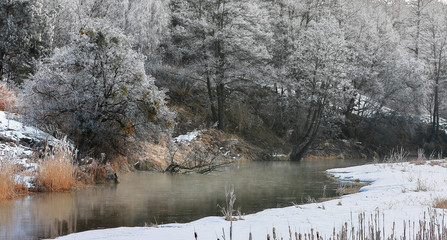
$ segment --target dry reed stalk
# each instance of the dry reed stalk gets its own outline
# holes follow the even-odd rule
[[[14,181],[14,174],[15,172],[13,164],[7,164],[3,163],[2,165],[0,162],[0,200],[8,200],[13,198],[17,195],[16,190],[16,185]]]
[[[225,218],[225,220],[229,221],[238,220],[233,218],[234,208],[234,204],[236,199],[236,195],[234,193],[234,185],[230,185],[232,186],[225,186],[226,203],[226,207],[222,207],[221,210],[221,211]]]
[[[392,222],[389,226],[385,226],[385,214],[378,211],[367,217],[365,213],[360,213],[358,217],[359,223],[355,226],[351,219],[350,225],[347,221],[341,226],[341,230],[337,232],[336,228],[334,227],[332,234],[329,238],[324,237],[317,231],[311,228],[310,233],[299,233],[295,231],[295,240],[378,240],[408,240],[412,239],[417,240],[447,240],[447,227],[445,224],[445,213],[438,214],[435,209],[429,209],[428,212],[424,212],[423,219],[411,224],[411,220],[403,221],[403,232],[399,234],[396,230],[396,222]],[[274,226],[272,234],[267,233],[267,240],[278,240],[276,228]],[[390,226],[390,233],[385,234],[385,228]],[[289,225],[289,240],[292,240],[291,229]],[[225,240],[225,232],[222,227],[223,234],[222,237]],[[253,239],[251,232],[249,234],[249,240]],[[282,237],[279,239],[283,240],[285,238]]]
[[[39,168],[38,173],[36,177],[36,182],[39,183],[42,188],[47,191],[64,191],[72,189],[76,185],[76,181],[75,174],[76,168],[72,163],[76,155],[75,151],[70,145],[66,139],[64,139],[56,144],[53,151],[48,151]]]

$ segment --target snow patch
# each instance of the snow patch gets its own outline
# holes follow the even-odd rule
[[[32,149],[31,145],[47,142],[50,145],[54,145],[58,140],[50,135],[34,127],[27,126],[20,122],[12,119],[18,119],[22,116],[16,114],[0,111],[0,164],[13,164],[19,167],[22,171],[16,174],[14,178],[15,182],[19,184],[23,184],[28,188],[33,187],[32,181],[33,181],[32,173],[38,169],[39,165],[35,161],[34,154],[35,150]]]
[[[200,131],[196,131],[188,132],[187,134],[176,136],[178,137],[174,138],[174,141],[177,142],[185,143],[190,142],[197,138],[200,133]]]

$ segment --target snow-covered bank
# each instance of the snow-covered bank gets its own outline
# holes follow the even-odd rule
[[[276,209],[268,209],[258,213],[245,216],[243,220],[233,222],[233,239],[248,239],[250,231],[255,239],[266,239],[267,234],[272,235],[272,228],[275,227],[278,238],[289,239],[289,225],[294,232],[308,233],[313,229],[320,232],[322,236],[332,237],[334,227],[339,231],[346,221],[349,226],[358,226],[358,214],[364,213],[367,219],[379,212],[380,217],[385,216],[385,228],[386,235],[391,235],[393,222],[396,223],[395,230],[397,234],[404,232],[403,221],[417,221],[423,219],[424,215],[437,199],[447,199],[447,170],[445,161],[433,161],[419,165],[408,163],[382,164],[375,164],[339,169],[328,170],[328,173],[345,181],[367,181],[371,184],[362,188],[359,193],[344,196],[340,198],[320,203],[315,203]],[[194,239],[194,232],[198,233],[198,239],[223,239],[222,227],[225,231],[226,238],[229,239],[230,222],[225,221],[222,217],[208,217],[190,223],[182,224],[169,224],[156,227],[128,227],[82,232],[62,237],[59,239],[171,239]],[[384,222],[380,218],[381,228]]]
[[[22,118],[17,114],[0,111],[0,166],[3,164],[7,165],[12,164],[21,170],[15,176],[15,182],[19,184],[24,184],[27,189],[33,187],[32,181],[33,177],[31,175],[38,169],[38,164],[36,161],[36,156],[39,155],[39,151],[43,150],[47,144],[53,146],[58,140],[46,133],[36,128],[25,125],[21,122],[12,119]]]

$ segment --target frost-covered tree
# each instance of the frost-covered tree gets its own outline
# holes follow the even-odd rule
[[[156,0],[90,0],[90,17],[107,19],[109,21],[115,26],[123,29],[126,34],[133,37],[138,48],[143,52],[147,54],[153,52],[167,32],[167,27],[169,23],[170,14],[168,5],[170,1]]]
[[[42,0],[11,0],[7,1],[0,1],[0,80],[5,73],[7,80],[16,83],[21,83],[26,76],[34,71],[35,61],[46,54],[50,53],[52,42],[53,32],[51,24],[52,12],[48,11],[44,8]]]
[[[346,64],[346,50],[344,37],[342,32],[334,18],[328,16],[306,23],[306,27],[301,32],[295,43],[294,53],[290,57],[289,75],[293,85],[295,86],[296,96],[301,105],[306,106],[304,122],[298,123],[299,127],[295,127],[296,143],[290,155],[291,160],[300,160],[304,155],[316,137],[320,126],[325,114],[333,107],[340,106],[340,102],[346,94],[350,93],[350,83],[345,79],[346,74],[345,70]],[[301,118],[302,112],[296,112],[297,118]]]
[[[86,27],[92,19],[103,19],[115,27],[122,29],[125,34],[132,37],[135,41],[134,48],[147,55],[151,55],[156,49],[164,37],[168,34],[167,27],[169,23],[170,12],[168,6],[169,1],[155,0],[58,0],[41,0],[46,2],[46,8],[51,9],[55,11],[55,46],[61,47],[69,43],[74,33],[79,32],[79,30]]]
[[[154,83],[154,79],[146,74],[144,68],[144,57],[132,49],[132,41],[121,31],[100,20],[93,20],[78,33],[78,37],[67,46],[56,50],[53,56],[44,60],[38,67],[38,71],[34,74],[26,87],[26,99],[34,117],[43,123],[53,124],[59,129],[72,136],[76,143],[76,147],[83,151],[93,148],[98,152],[103,151],[109,152],[122,151],[121,147],[130,139],[157,139],[163,131],[169,131],[173,123],[173,113],[166,107],[164,91],[159,90]]]
[[[427,11],[428,16],[424,33],[424,47],[420,48],[425,51],[424,58],[428,67],[429,77],[432,81],[433,90],[432,107],[431,116],[432,114],[431,140],[437,139],[439,132],[440,125],[439,121],[440,117],[440,107],[443,101],[443,97],[442,93],[445,92],[445,82],[447,74],[447,6],[443,3],[438,3],[431,5]]]
[[[218,124],[218,129],[224,129],[225,100],[232,85],[250,82],[260,82],[265,79],[262,75],[265,71],[270,55],[267,49],[267,42],[271,35],[269,30],[268,15],[266,11],[261,8],[260,2],[254,0],[250,1],[230,0],[210,0],[188,1],[177,0],[171,3],[173,17],[172,22],[172,55],[177,60],[176,64],[186,68],[188,77],[203,81],[207,86],[210,104],[214,119]]]

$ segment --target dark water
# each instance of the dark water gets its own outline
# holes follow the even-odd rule
[[[335,196],[335,190],[339,185],[324,174],[325,169],[364,164],[366,161],[346,160],[315,160],[296,163],[286,162],[253,162],[237,164],[207,175],[174,175],[145,172],[132,173],[120,176],[121,183],[117,185],[102,185],[87,188],[73,192],[40,194],[9,202],[0,203],[0,239],[31,239],[48,238],[93,229],[110,228],[122,226],[140,226],[157,223],[188,222],[207,216],[214,216],[221,215],[218,204],[223,206],[225,201],[225,186],[230,184],[234,185],[236,197],[235,208],[240,208],[242,213],[249,214],[268,208],[282,207],[305,201],[310,196],[317,199],[323,196],[323,190],[326,185],[325,197]]]

